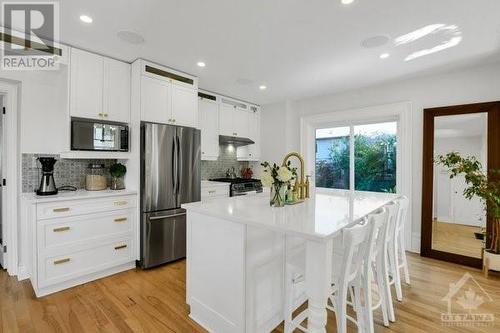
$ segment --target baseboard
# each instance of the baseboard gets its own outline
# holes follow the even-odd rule
[[[41,297],[60,291],[102,278],[135,268],[135,261],[112,267],[107,269],[83,276],[67,281],[38,289],[32,284],[34,290],[37,297]]]
[[[412,241],[411,248],[406,250],[416,253],[420,253],[421,235],[422,234],[413,232],[412,235]]]
[[[30,273],[26,266],[22,265],[20,266],[18,266],[17,277],[18,281],[20,281],[25,280],[30,278]]]

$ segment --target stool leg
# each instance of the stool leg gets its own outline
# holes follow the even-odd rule
[[[405,283],[409,285],[410,285],[410,277],[407,259],[406,254],[405,244],[402,237],[404,237],[404,233],[402,229],[399,236],[400,237],[399,246],[400,244],[401,257],[403,264],[404,273]]]

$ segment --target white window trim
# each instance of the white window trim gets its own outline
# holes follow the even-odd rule
[[[398,122],[397,137],[398,147],[396,163],[397,181],[397,191],[412,200],[412,124],[411,113],[412,107],[411,102],[400,102],[398,103],[374,106],[362,108],[336,111],[310,116],[301,117],[300,122],[301,131],[300,142],[300,147],[306,163],[306,170],[309,170],[311,175],[311,186],[315,188],[315,150],[316,128],[323,128],[355,125],[360,124],[394,121]],[[412,244],[412,205],[410,205],[407,218],[407,223],[405,226],[405,241],[409,249]],[[354,181],[353,175],[351,175],[351,182]],[[351,154],[355,153],[352,148]]]

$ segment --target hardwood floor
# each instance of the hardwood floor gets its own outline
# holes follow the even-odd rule
[[[483,244],[481,240],[477,240],[474,235],[474,232],[479,232],[481,231],[480,227],[434,221],[433,224],[433,230],[432,249],[443,251],[443,252],[454,253],[477,258],[481,258]]]
[[[40,299],[35,298],[29,281],[18,282],[15,278],[8,277],[4,270],[0,272],[0,333],[51,332],[161,332],[193,333],[205,331],[188,317],[188,307],[185,303],[185,262],[181,261],[149,271],[132,270],[48,296]],[[391,324],[389,328],[381,327],[381,316],[376,316],[376,332],[498,332],[500,328],[500,276],[493,275],[486,279],[479,270],[438,261],[411,254],[409,260],[412,279],[412,287],[404,286],[405,300],[401,303],[395,302],[397,322]],[[441,313],[447,311],[447,304],[441,300],[448,292],[450,283],[458,281],[468,271],[493,300],[480,306],[481,313],[492,313],[497,321],[493,327],[446,327],[441,325]],[[336,332],[334,315],[328,314],[328,332]],[[282,328],[277,328],[274,332],[282,332]],[[349,332],[357,332],[352,326]]]

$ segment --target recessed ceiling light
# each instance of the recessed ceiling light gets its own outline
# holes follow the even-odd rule
[[[341,0],[341,3],[345,5],[348,5],[353,3],[355,1],[353,0]]]
[[[86,15],[81,15],[80,18],[81,21],[85,23],[88,23],[89,24],[93,22],[93,20],[90,16]]]
[[[202,68],[206,66],[205,62],[199,61],[201,62],[197,62],[197,66],[199,67],[203,67]]]
[[[266,90],[267,88],[268,87],[264,85],[260,85],[259,88],[261,90]]]
[[[120,38],[122,40],[132,44],[141,44],[145,41],[143,37],[137,33],[132,31],[119,31],[117,34],[118,38]]]
[[[386,59],[390,57],[390,54],[388,53],[383,53],[379,55],[380,59]]]

